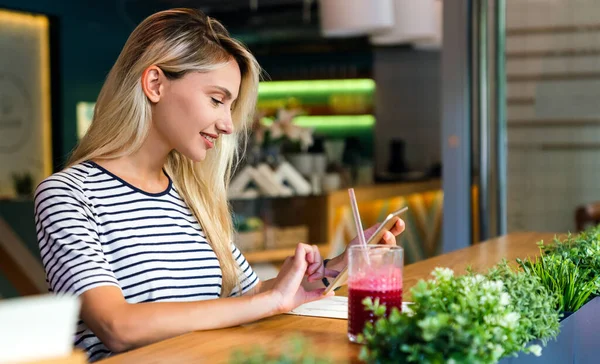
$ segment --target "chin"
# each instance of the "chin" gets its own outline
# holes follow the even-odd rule
[[[203,149],[199,150],[200,149],[193,150],[187,149],[189,150],[181,150],[180,153],[191,160],[195,162],[200,162],[205,160],[207,155],[207,151]]]
[[[199,153],[196,153],[192,156],[189,158],[191,159],[195,162],[200,162],[205,160],[206,158],[206,151],[203,151]]]

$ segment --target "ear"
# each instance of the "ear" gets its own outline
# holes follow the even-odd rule
[[[142,75],[141,82],[142,88],[144,93],[149,100],[153,103],[157,103],[160,99],[163,92],[164,85],[163,84],[165,78],[164,74],[160,68],[154,65],[152,65],[145,69]]]

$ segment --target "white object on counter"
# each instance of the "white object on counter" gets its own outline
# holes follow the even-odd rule
[[[311,187],[309,183],[304,178],[289,162],[283,161],[278,167],[275,173],[280,179],[280,180],[288,183],[297,195],[309,195],[311,192]]]
[[[328,297],[302,305],[291,311],[287,314],[306,316],[343,319],[348,319],[348,297],[340,296],[335,296],[331,297]],[[412,313],[409,307],[413,302],[402,302],[402,312]]]
[[[80,306],[78,298],[73,296],[59,296],[48,294],[10,299],[0,301],[0,363],[12,363],[64,357],[71,355],[74,343],[73,339],[75,335]]]

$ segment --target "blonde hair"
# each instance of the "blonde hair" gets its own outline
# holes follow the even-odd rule
[[[241,43],[232,38],[222,24],[197,10],[191,9],[172,9],[151,15],[138,25],[128,39],[121,53],[107,77],[98,97],[91,125],[87,132],[73,152],[68,164],[72,165],[95,158],[110,159],[128,155],[139,149],[145,140],[151,127],[151,106],[142,89],[141,78],[143,71],[152,64],[160,67],[168,78],[177,79],[192,71],[208,72],[224,65],[233,58],[239,65],[242,77],[238,98],[233,106],[232,115],[234,134],[220,136],[214,150],[199,164],[173,150],[168,156],[165,168],[179,192],[199,222],[220,263],[222,271],[222,296],[228,296],[239,283],[238,276],[239,268],[232,254],[232,218],[226,195],[234,162],[238,160],[238,146],[242,143],[242,150],[246,147],[247,134],[254,110],[259,80],[260,68],[255,58]]]

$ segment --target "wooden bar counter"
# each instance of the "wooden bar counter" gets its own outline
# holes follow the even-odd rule
[[[287,345],[293,336],[299,333],[310,342],[310,351],[318,356],[328,356],[336,363],[357,363],[360,346],[349,342],[346,336],[347,320],[307,317],[288,315],[280,315],[234,328],[191,333],[150,345],[103,360],[101,364],[202,363],[226,363],[230,361],[235,350],[250,352],[258,345],[271,353],[279,353],[283,345]],[[513,261],[517,258],[525,258],[538,255],[537,241],[543,240],[549,243],[556,234],[546,233],[512,233],[512,234],[468,247],[464,249],[405,266],[404,278],[405,301],[410,301],[409,290],[418,280],[429,278],[429,273],[436,267],[449,267],[459,274],[463,274],[469,265],[476,271],[484,271],[504,258]],[[343,289],[338,291],[338,295],[347,295]]]

